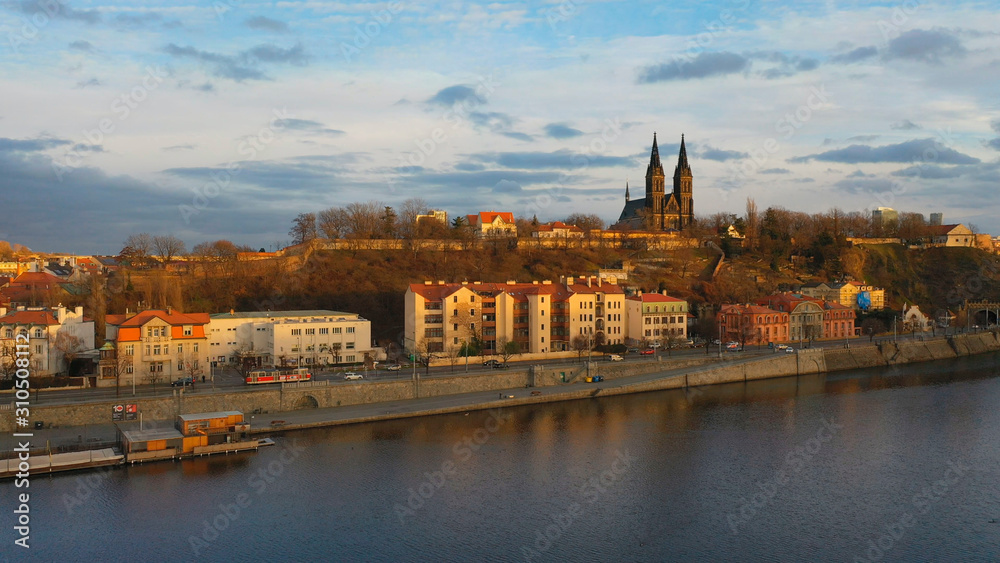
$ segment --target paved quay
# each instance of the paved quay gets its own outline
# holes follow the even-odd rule
[[[704,365],[667,370],[593,383],[580,382],[552,387],[525,387],[386,402],[257,414],[244,413],[253,434],[263,434],[277,431],[347,424],[522,405],[581,399],[606,394],[610,395],[632,392],[629,388],[639,384],[677,377],[711,368],[745,363],[762,359],[757,356]],[[118,439],[114,423],[54,428],[33,431],[32,450],[60,447],[76,447],[85,448],[90,444],[103,446]],[[0,453],[12,451],[15,446],[12,442],[0,442]],[[165,421],[146,422],[150,424],[163,424]]]

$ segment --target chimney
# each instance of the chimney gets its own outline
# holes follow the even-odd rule
[[[513,285],[517,283],[516,280],[507,280],[506,283],[508,285]]]
[[[76,316],[82,319],[83,315],[84,308],[81,306],[77,306],[74,310]]]
[[[466,286],[470,283],[467,281],[463,281],[461,282],[463,286]]]
[[[429,286],[429,285],[433,285],[431,280],[425,280],[424,283],[424,285]]]
[[[445,285],[445,284],[444,280],[438,280],[438,285]]]
[[[172,310],[170,306],[167,306],[166,309],[166,313],[167,315],[171,315],[172,314]]]
[[[532,283],[533,285],[537,285],[540,283],[536,280],[533,280]]]
[[[592,287],[592,279],[589,275],[587,278],[587,285],[588,287]]]
[[[664,296],[668,295],[667,294],[666,290],[661,290],[661,294]]]

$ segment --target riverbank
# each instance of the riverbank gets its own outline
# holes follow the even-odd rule
[[[616,364],[590,364],[590,371],[604,376],[605,382],[585,383],[588,366],[542,367],[477,376],[389,382],[366,382],[349,385],[294,384],[252,393],[223,393],[201,396],[184,396],[140,401],[140,407],[147,420],[170,420],[178,414],[240,409],[251,422],[251,433],[260,434],[303,428],[348,424],[597,397],[856,369],[946,359],[1000,351],[1000,339],[994,332],[971,335],[853,347],[797,350],[794,354],[776,353],[758,357],[721,360],[713,356],[676,361]],[[45,440],[49,448],[65,444],[83,443],[83,426],[88,440],[114,441],[116,427],[108,421],[112,401],[91,404],[36,407],[32,418],[55,421],[52,428],[35,431],[35,443]],[[12,419],[3,420],[9,433]]]

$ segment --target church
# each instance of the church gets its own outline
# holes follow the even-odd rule
[[[669,195],[665,193],[665,175],[660,160],[655,131],[651,155],[645,178],[645,198],[631,201],[627,182],[625,196],[625,205],[618,221],[612,228],[657,231],[682,230],[691,225],[693,219],[692,174],[688,161],[683,133],[673,179],[673,190]]]

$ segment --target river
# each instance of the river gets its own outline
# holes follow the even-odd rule
[[[31,479],[31,550],[13,547],[13,483],[4,482],[4,558],[41,561],[690,561],[998,561],[1000,551],[1000,354],[917,365],[668,391],[286,433],[275,438],[279,445],[250,453]]]

